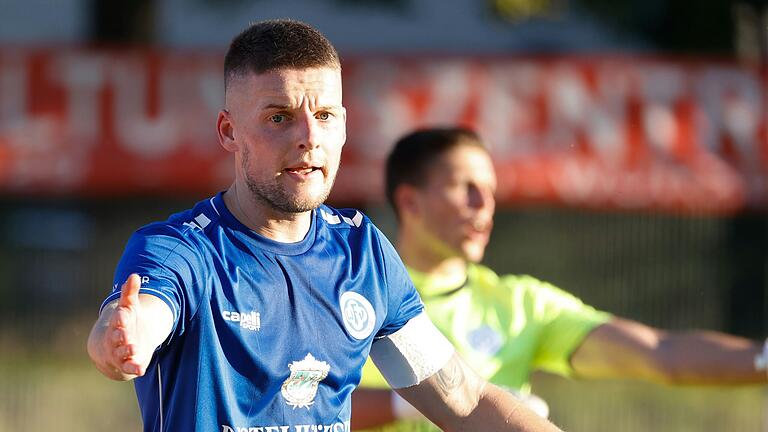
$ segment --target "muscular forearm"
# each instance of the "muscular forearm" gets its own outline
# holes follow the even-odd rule
[[[619,318],[615,318],[589,334],[571,358],[571,363],[577,376],[584,378],[610,378],[643,380],[663,384],[688,385],[732,385],[766,383],[766,372],[755,369],[754,358],[762,350],[759,344],[747,339],[721,333],[697,331],[685,332],[669,332],[656,329],[634,321]]]
[[[734,385],[763,383],[767,382],[765,370],[756,370],[754,363],[755,356],[761,351],[762,346],[755,342],[742,338],[715,332],[690,332],[688,333],[668,333],[660,339],[659,350],[663,353],[661,364],[663,375],[668,383],[684,385]]]
[[[532,412],[520,401],[507,392],[491,384],[487,384],[483,388],[481,397],[478,402],[476,407],[465,420],[463,430],[469,431],[484,430],[544,431],[555,431],[560,430],[548,421]]]
[[[469,431],[473,432],[486,431],[557,431],[557,428],[546,420],[536,415],[510,394],[491,384],[487,383],[476,375],[456,354],[448,364],[435,374],[416,386],[397,390],[401,395],[444,431]]]

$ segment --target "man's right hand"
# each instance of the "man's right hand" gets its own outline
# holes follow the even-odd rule
[[[151,295],[139,294],[141,283],[139,275],[131,274],[122,286],[120,298],[106,306],[91,332],[88,342],[88,352],[95,365],[103,374],[111,379],[125,381],[144,375],[156,348],[170,333],[173,323],[173,315],[169,307],[160,299]]]

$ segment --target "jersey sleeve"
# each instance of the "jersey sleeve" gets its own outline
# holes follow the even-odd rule
[[[192,315],[200,299],[202,287],[196,282],[202,279],[199,273],[203,265],[196,252],[182,232],[171,227],[150,225],[135,232],[128,242],[115,272],[112,291],[102,303],[100,312],[107,304],[120,297],[120,288],[130,274],[135,273],[141,277],[140,293],[156,296],[164,302],[173,312],[174,322],[172,333],[166,343],[174,336],[184,332],[186,318]]]
[[[571,376],[573,372],[570,362],[570,357],[590,332],[598,326],[608,321],[611,317],[610,313],[603,312],[583,303],[580,299],[552,285],[527,276],[526,283],[529,287],[529,305],[532,317],[540,327],[540,332],[533,362],[536,367],[551,372],[566,376]]]
[[[400,329],[411,319],[423,311],[423,304],[403,263],[393,246],[388,240],[378,229],[374,227],[375,234],[378,238],[384,266],[384,275],[387,287],[387,313],[384,321],[375,338],[380,338],[393,333]]]

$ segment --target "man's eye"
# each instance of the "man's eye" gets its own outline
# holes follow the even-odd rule
[[[318,114],[317,117],[320,120],[329,120],[331,116],[331,114],[327,112],[322,112]]]
[[[270,121],[274,123],[281,123],[286,120],[286,116],[282,114],[275,114],[269,117]]]

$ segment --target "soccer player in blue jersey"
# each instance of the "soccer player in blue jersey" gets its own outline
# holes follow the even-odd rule
[[[331,43],[312,27],[295,21],[281,20],[255,23],[234,39],[225,58],[225,108],[218,114],[217,129],[220,143],[235,158],[235,177],[229,189],[159,223],[150,224],[138,230],[129,241],[117,269],[112,292],[107,296],[88,340],[88,352],[99,371],[113,380],[133,380],[146,431],[295,432],[342,432],[350,429],[350,394],[360,381],[361,369],[369,352],[392,387],[434,422],[447,430],[490,431],[545,431],[558,429],[470,370],[422,311],[422,304],[394,248],[363,214],[354,210],[339,210],[323,205],[333,184],[346,134],[339,58]]]

